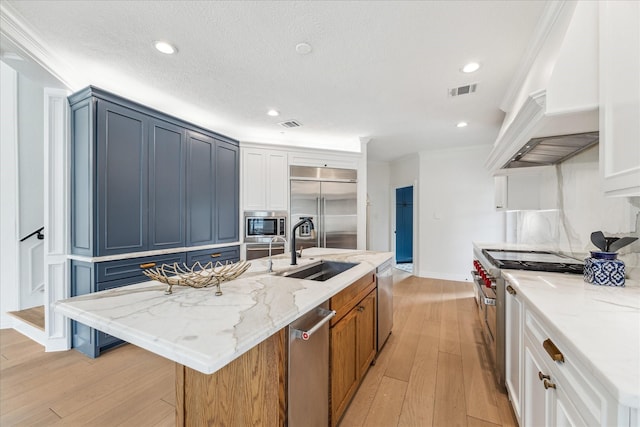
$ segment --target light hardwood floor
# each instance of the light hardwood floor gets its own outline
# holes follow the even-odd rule
[[[394,331],[374,366],[370,369],[341,423],[341,427],[364,426],[473,426],[516,425],[506,396],[496,389],[486,359],[470,284],[417,278],[410,276],[395,285]],[[173,426],[175,422],[174,363],[131,345],[127,345],[106,353],[98,359],[90,359],[76,352],[45,353],[41,346],[12,330],[1,330],[0,335],[0,426],[45,426],[52,425],[85,426]]]

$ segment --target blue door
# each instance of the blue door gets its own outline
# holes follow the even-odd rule
[[[413,244],[412,240],[413,236],[413,186],[396,189],[396,263],[412,263],[413,259],[412,248]]]

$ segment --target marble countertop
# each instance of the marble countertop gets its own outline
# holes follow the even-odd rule
[[[310,264],[321,259],[358,263],[360,264],[324,282],[288,278],[267,273],[267,262],[265,258],[251,261],[251,268],[236,280],[222,284],[223,296],[215,296],[215,288],[198,289],[174,285],[172,295],[164,295],[165,285],[155,280],[76,297],[56,302],[55,311],[87,325],[206,374],[214,373],[250,349],[392,257],[393,253],[333,249],[311,248],[303,251],[303,257],[298,259],[298,265]],[[292,269],[289,253],[273,257],[273,268],[276,273]]]
[[[513,270],[502,270],[506,279],[546,322],[554,334],[563,341],[562,345],[577,356],[590,372],[622,405],[634,408],[640,408],[640,280],[626,280],[626,287],[611,287],[594,285],[584,282],[580,275]]]

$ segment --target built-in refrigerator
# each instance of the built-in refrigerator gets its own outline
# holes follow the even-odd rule
[[[292,227],[304,217],[311,217],[315,230],[315,238],[307,223],[298,228],[296,234],[296,249],[314,247],[357,249],[357,171],[349,169],[323,168],[300,166],[290,166],[290,223]]]

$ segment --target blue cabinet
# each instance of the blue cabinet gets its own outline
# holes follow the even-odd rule
[[[191,265],[198,261],[203,266],[210,262],[214,262],[214,266],[218,262],[224,264],[228,262],[233,263],[239,261],[239,246],[233,246],[233,247],[209,249],[187,252],[187,265]]]
[[[79,255],[96,257],[172,248],[237,242],[239,238],[239,173],[238,142],[93,87],[90,87],[69,97],[71,108],[71,253]]]

